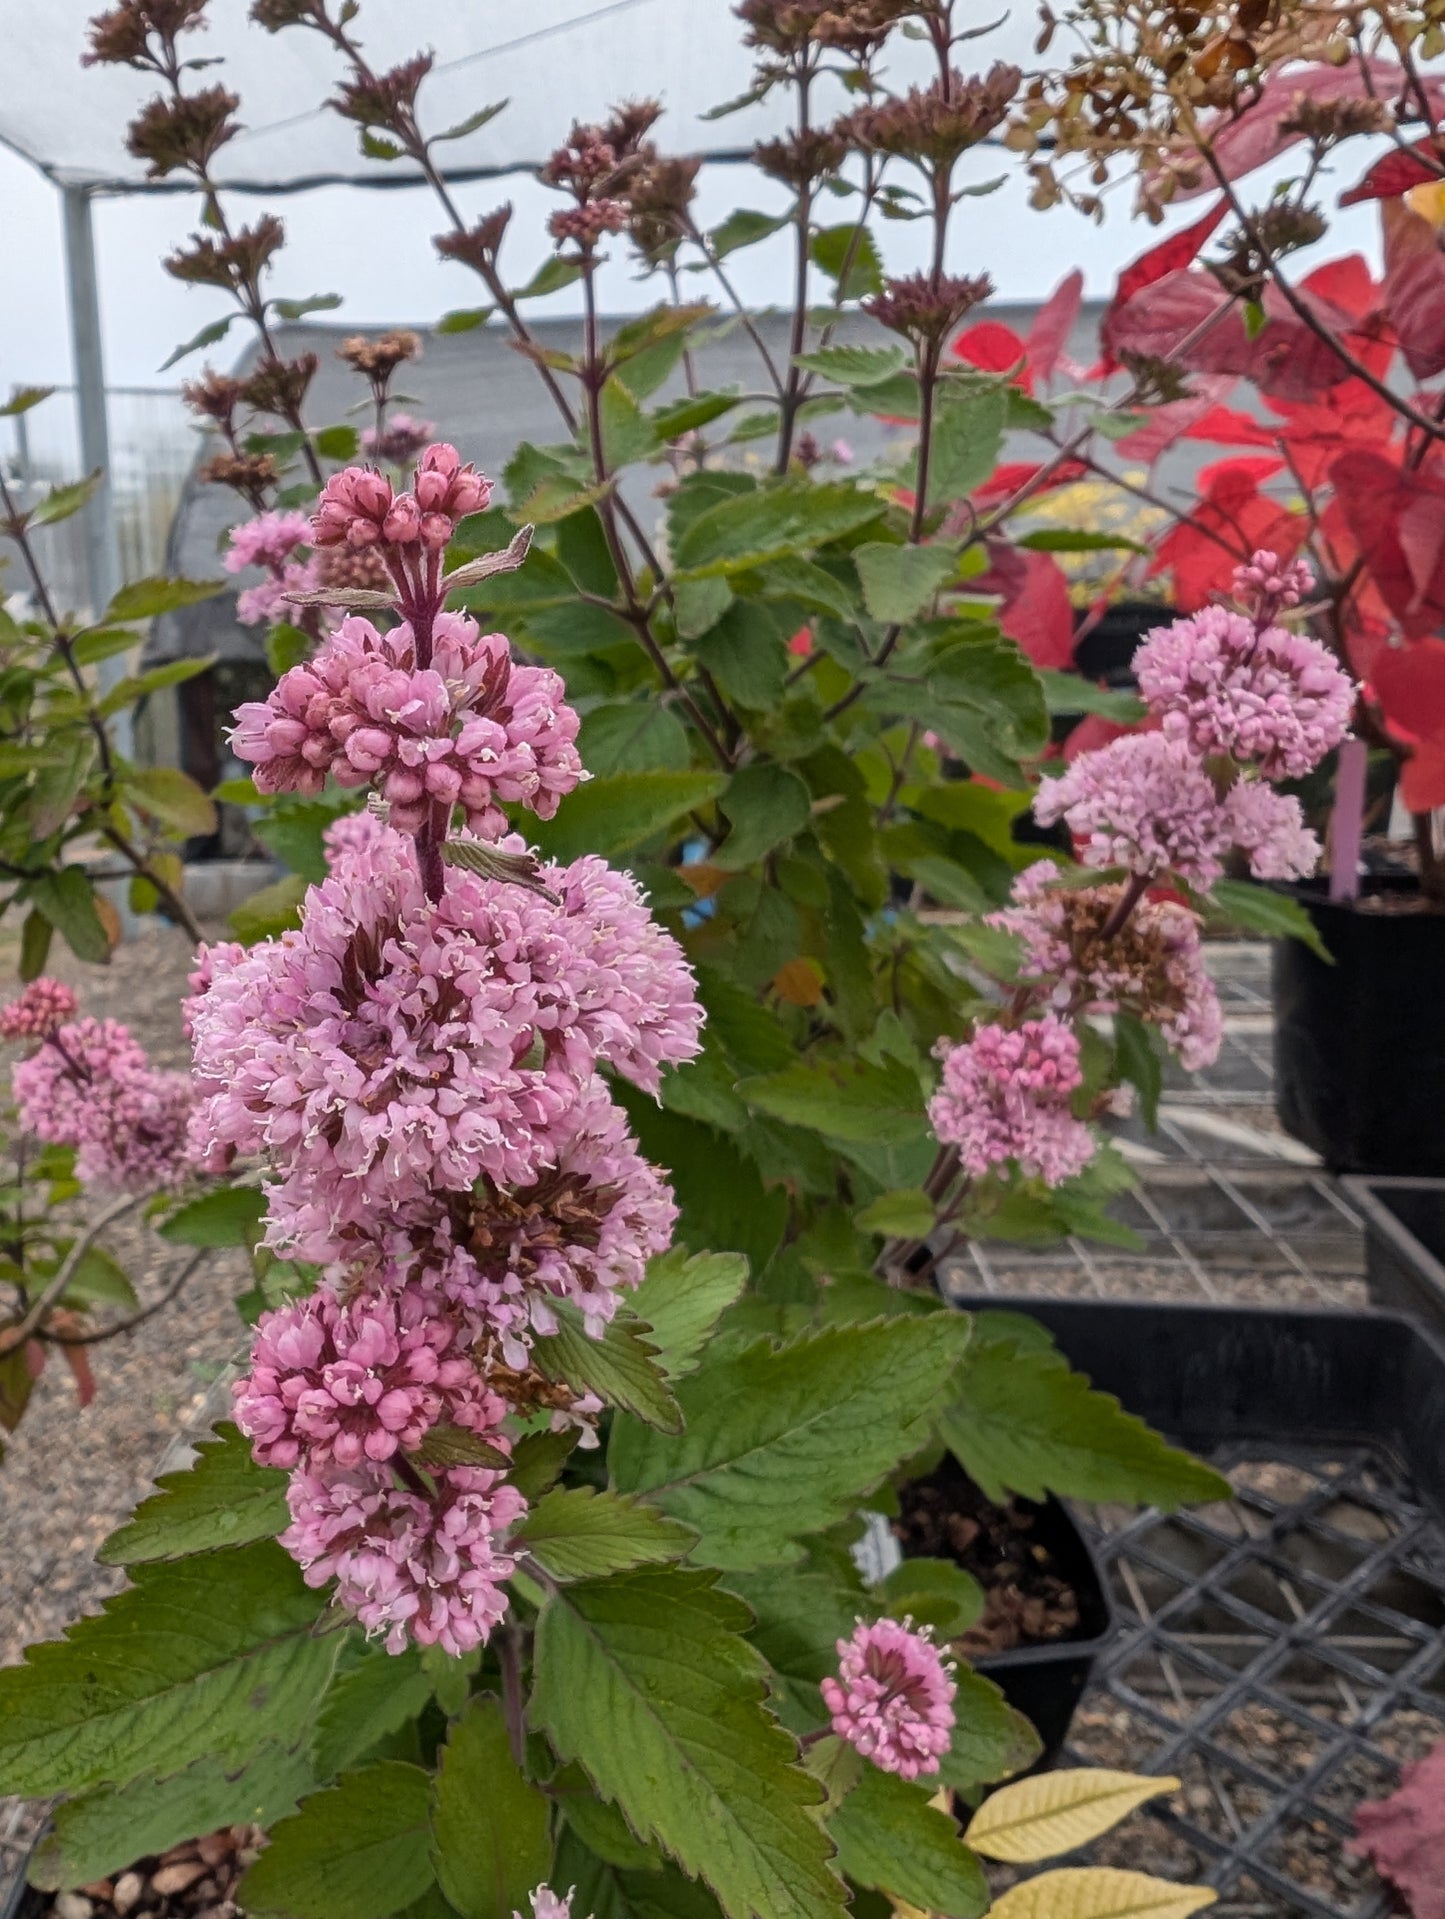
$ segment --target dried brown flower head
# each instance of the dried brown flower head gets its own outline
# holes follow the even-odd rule
[[[123,0],[123,4],[94,17],[88,25],[88,50],[82,57],[82,65],[121,64],[157,71],[158,63],[151,43],[153,39],[169,50],[182,33],[203,27],[207,0]]]
[[[356,335],[346,338],[336,350],[337,357],[368,378],[379,375],[387,379],[398,366],[420,357],[423,342],[417,333],[403,329],[393,329],[379,336]]]
[[[426,52],[380,74],[358,73],[340,84],[331,104],[344,117],[364,127],[381,128],[400,133],[412,130],[419,86],[433,66],[433,56]]]
[[[233,116],[239,102],[237,95],[218,85],[191,94],[153,99],[133,120],[128,131],[127,149],[134,157],[147,162],[149,178],[156,179],[182,168],[205,174],[216,152],[240,129]]]
[[[189,244],[164,261],[167,272],[183,282],[215,286],[233,292],[255,288],[265,267],[284,243],[284,228],[281,221],[270,214],[262,216],[253,226],[240,228],[227,238],[217,239],[209,235],[194,235]]]
[[[267,31],[274,33],[290,26],[310,24],[317,19],[317,7],[314,0],[254,0],[250,10],[250,19]]]
[[[997,62],[986,75],[965,76],[953,70],[946,89],[941,79],[903,95],[860,107],[843,125],[848,137],[859,146],[927,162],[946,168],[993,131],[1005,118],[1022,79],[1019,68]]]
[[[246,404],[257,412],[273,414],[290,421],[299,417],[305,396],[319,363],[316,353],[307,352],[290,361],[267,356],[245,382],[244,397]]]
[[[696,177],[702,162],[697,157],[661,156],[642,160],[627,182],[626,197],[629,213],[629,233],[635,245],[651,262],[665,258],[688,230]]]
[[[1226,291],[1252,301],[1261,300],[1269,275],[1268,260],[1281,258],[1322,238],[1328,224],[1317,209],[1277,200],[1254,215],[1248,231],[1242,229],[1232,235],[1224,256],[1206,264]]]
[[[884,292],[862,302],[863,309],[884,326],[924,345],[935,346],[976,306],[988,299],[994,289],[988,276],[951,276],[920,273],[886,280]]]
[[[486,216],[473,227],[460,231],[452,231],[436,236],[434,242],[437,252],[443,256],[471,266],[485,276],[495,269],[500,246],[513,214],[512,203],[506,203]]]
[[[847,142],[836,128],[828,127],[793,133],[755,145],[752,156],[759,169],[799,192],[836,173],[847,156]]]
[[[267,494],[277,483],[279,476],[275,459],[269,454],[239,454],[228,452],[216,454],[201,467],[199,477],[205,483],[225,485],[240,493],[258,510],[265,504]]]
[[[196,380],[183,383],[180,390],[183,403],[192,411],[217,423],[229,434],[233,427],[235,411],[243,402],[245,381],[217,373],[207,366]]]

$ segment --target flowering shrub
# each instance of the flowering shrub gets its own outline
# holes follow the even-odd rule
[[[946,1447],[992,1497],[1060,1492],[1173,1506],[1223,1488],[1014,1325],[947,1311],[933,1270],[965,1234],[1121,1236],[1105,1207],[1122,1169],[1095,1123],[1137,1095],[1152,1114],[1166,1047],[1198,1066],[1218,1047],[1221,1020],[1199,947],[1203,913],[1254,897],[1236,876],[1306,872],[1318,852],[1296,800],[1270,784],[1330,751],[1350,718],[1349,679],[1299,627],[1295,576],[1273,551],[1245,552],[1234,605],[1169,627],[1145,649],[1149,729],[1074,755],[1034,808],[1072,833],[1077,858],[1043,861],[1012,837],[1049,741],[1048,685],[1013,635],[1025,629],[1011,521],[1072,456],[1013,472],[998,459],[1011,424],[1054,427],[1041,393],[1072,325],[1077,282],[1036,326],[1023,370],[966,319],[989,284],[943,270],[960,158],[1006,120],[1020,75],[958,71],[966,34],[949,4],[742,2],[759,94],[791,89],[801,119],[755,158],[790,190],[799,295],[784,361],[755,329],[767,407],[697,385],[695,359],[717,310],[675,295],[692,266],[734,307],[727,255],[776,224],[745,212],[706,232],[693,211],[694,164],[659,152],[650,102],[576,128],[546,164],[556,255],[531,288],[511,288],[499,262],[511,211],[463,224],[440,171],[424,121],[426,55],[379,74],[364,56],[354,0],[254,0],[259,29],[316,33],[340,61],[334,102],[380,165],[406,158],[442,191],[441,253],[479,275],[490,304],[448,316],[451,331],[503,319],[557,404],[560,441],[517,449],[498,486],[393,411],[391,378],[420,345],[404,333],[342,347],[370,392],[372,466],[355,429],[307,420],[314,357],[280,358],[271,324],[305,309],[268,292],[281,223],[232,228],[211,169],[239,103],[184,57],[205,5],[127,0],[92,24],[91,56],[156,76],[132,148],[203,193],[207,228],[168,263],[180,278],[227,289],[258,338],[250,373],[201,375],[187,391],[217,440],[205,472],[245,502],[231,557],[261,571],[276,687],[238,713],[233,743],[253,775],[225,789],[295,869],[201,956],[186,1013],[195,1059],[188,1145],[253,1231],[260,1314],[229,1424],[106,1545],[134,1585],[0,1682],[0,1786],[64,1796],[39,1870],[57,1884],[96,1878],[137,1841],[122,1809],[143,1802],[155,1846],[242,1815],[272,1834],[239,1894],[248,1910],[314,1919],[536,1915],[627,1910],[790,1919],[885,1897],[962,1919],[987,1903],[980,1866],[932,1790],[968,1793],[1027,1764],[1037,1745],[991,1685],[945,1649],[978,1617],[983,1595],[950,1563],[867,1581],[850,1553],[870,1509]],[[912,447],[828,478],[809,422],[838,410],[918,422]],[[601,249],[626,244],[672,295],[614,331],[596,313]],[[572,282],[584,306],[582,353],[540,348],[522,312],[530,293]],[[871,229],[876,215],[931,220],[935,268],[890,277]],[[936,77],[902,96],[886,88],[884,48],[903,24],[932,45]],[[825,127],[805,104],[839,65],[852,76],[849,111]],[[646,464],[666,503],[649,525],[620,483]],[[878,323],[875,344],[834,338],[851,306]],[[745,469],[737,451],[767,435],[773,470]],[[825,225],[833,180],[854,217]]]

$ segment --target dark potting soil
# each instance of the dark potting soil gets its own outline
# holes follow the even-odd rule
[[[905,1558],[922,1556],[955,1560],[977,1579],[985,1594],[985,1608],[979,1620],[953,1643],[966,1658],[1070,1639],[1080,1631],[1080,1608],[1075,1588],[1062,1574],[1049,1547],[1036,1536],[1036,1514],[1023,1503],[991,1503],[956,1462],[948,1458],[936,1471],[899,1489],[900,1514],[891,1523]]]

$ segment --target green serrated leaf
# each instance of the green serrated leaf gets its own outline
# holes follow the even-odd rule
[[[727,871],[740,871],[754,864],[805,828],[811,816],[811,796],[802,779],[788,768],[765,762],[748,765],[735,773],[717,803],[732,827],[722,845],[710,855],[710,863]]]
[[[918,546],[871,543],[855,548],[853,556],[862,586],[865,604],[872,618],[892,624],[905,624],[929,606],[940,587],[957,573],[957,555],[949,546]]]
[[[882,502],[867,489],[842,482],[813,483],[789,478],[718,502],[692,519],[678,541],[675,560],[682,573],[725,572],[756,565],[769,558],[821,546],[864,525],[878,516]]]
[[[545,1431],[524,1435],[514,1446],[509,1482],[530,1502],[537,1501],[555,1482],[580,1439],[576,1428],[558,1432]]]
[[[224,589],[221,581],[195,581],[177,578],[152,577],[125,585],[113,597],[104,616],[106,621],[127,622],[144,620],[212,599]]]
[[[240,317],[239,313],[231,313],[203,327],[192,339],[176,348],[161,364],[159,371],[165,371],[198,350],[218,342],[225,336],[234,320]]]
[[[982,389],[944,387],[936,406],[929,467],[929,499],[934,502],[964,499],[993,474],[1002,448],[1009,403],[1006,389],[1001,386]]]
[[[921,1189],[904,1189],[883,1193],[857,1214],[857,1225],[864,1231],[900,1238],[923,1238],[931,1231],[936,1214],[935,1202]]]
[[[962,1842],[955,1819],[929,1804],[929,1791],[870,1765],[829,1820],[829,1829],[838,1848],[839,1863],[852,1881],[948,1919],[977,1919],[990,1905],[989,1887],[978,1858]]]
[[[409,1647],[399,1654],[390,1654],[378,1643],[367,1644],[336,1674],[317,1712],[312,1747],[317,1782],[324,1783],[364,1761],[379,1742],[421,1713],[433,1691],[433,1682],[423,1665],[423,1656],[416,1647]]]
[[[591,1487],[554,1489],[530,1510],[514,1542],[555,1579],[565,1581],[599,1578],[643,1565],[664,1563],[684,1557],[696,1539],[691,1529],[626,1496],[610,1491],[597,1492]]]
[[[265,1850],[246,1873],[237,1889],[236,1900],[249,1916],[284,1915],[286,1919],[388,1919],[422,1897],[435,1880],[430,1855],[431,1777],[419,1767],[385,1759],[342,1777],[337,1784],[306,1799],[297,1814],[275,1826]]]
[[[271,938],[300,924],[300,908],[310,885],[302,874],[291,873],[259,890],[235,908],[229,916],[230,928],[243,945],[249,945]]]
[[[690,1254],[681,1245],[651,1260],[641,1286],[631,1295],[630,1308],[651,1327],[648,1340],[656,1347],[659,1364],[670,1380],[681,1379],[696,1369],[702,1352],[723,1313],[742,1295],[748,1280],[749,1262],[743,1253]]]
[[[670,1568],[569,1587],[549,1599],[538,1622],[531,1717],[563,1759],[580,1762],[604,1798],[618,1804],[637,1838],[666,1850],[688,1874],[710,1885],[730,1919],[828,1919],[843,1909],[846,1891],[829,1865],[829,1844],[813,1811],[823,1797],[820,1786],[796,1762],[796,1746],[765,1710],[763,1660],[741,1635],[750,1622],[746,1606],[714,1586],[712,1574]]]
[[[865,387],[878,384],[902,371],[907,360],[902,347],[868,347],[839,344],[796,356],[794,362],[805,370],[817,373],[843,387]]]
[[[1157,1127],[1158,1107],[1163,1088],[1163,1061],[1160,1050],[1148,1027],[1134,1015],[1121,1010],[1114,1014],[1115,1057],[1119,1076],[1137,1089],[1141,1115],[1151,1132]]]
[[[1094,713],[1124,725],[1136,723],[1146,716],[1147,710],[1137,696],[1127,691],[1098,686],[1077,674],[1034,668],[1043,689],[1046,703],[1050,714]]]
[[[615,1422],[608,1462],[614,1485],[642,1496],[699,1531],[698,1559],[738,1570],[797,1560],[800,1538],[847,1516],[884,1475],[920,1445],[970,1334],[966,1322],[941,1317],[829,1328],[776,1347],[766,1340],[715,1363],[677,1386],[686,1427],[680,1435],[664,1435],[627,1419]]]
[[[545,857],[564,863],[590,851],[608,859],[630,851],[656,836],[692,810],[717,798],[725,783],[724,775],[708,770],[624,772],[588,781],[565,798],[552,821],[538,822],[531,829]]]
[[[1063,1357],[1052,1350],[1024,1351],[1001,1341],[976,1348],[967,1356],[957,1381],[958,1396],[942,1413],[938,1428],[944,1440],[989,1498],[999,1501],[1008,1491],[1037,1500],[1052,1492],[1064,1497],[1155,1505],[1170,1511],[1186,1504],[1228,1497],[1228,1483],[1212,1468],[1173,1447],[1107,1394],[1093,1390],[1086,1376],[1071,1371]]]
[[[529,1912],[528,1894],[547,1879],[551,1860],[548,1799],[524,1778],[511,1750],[502,1705],[493,1695],[474,1697],[463,1716],[453,1724],[439,1759],[433,1794],[432,1859],[439,1886],[462,1919],[511,1919],[515,1912]]]
[[[746,1601],[756,1621],[748,1634],[768,1664],[775,1706],[783,1723],[798,1734],[815,1730],[824,1714],[818,1683],[838,1670],[837,1640],[850,1636],[860,1616],[870,1611],[861,1583],[855,1572],[849,1581],[806,1565],[727,1573],[726,1585]]]
[[[955,1671],[955,1723],[949,1751],[941,1757],[939,1782],[959,1793],[973,1793],[978,1787],[1021,1773],[1036,1761],[1042,1748],[1037,1733],[1021,1712],[1009,1705],[998,1685],[964,1665]]]
[[[811,1128],[830,1138],[882,1145],[905,1145],[917,1140],[927,1125],[922,1088],[916,1073],[904,1063],[890,1059],[880,1065],[852,1056],[812,1065],[800,1059],[779,1073],[742,1080],[737,1090],[753,1108],[791,1124]]]
[[[883,1611],[894,1618],[911,1617],[919,1627],[932,1627],[940,1642],[957,1638],[978,1620],[984,1609],[984,1594],[977,1580],[952,1561],[921,1557],[904,1559],[878,1586],[875,1595]]]
[[[42,875],[30,883],[29,896],[33,904],[62,935],[78,959],[91,963],[105,964],[110,958],[110,942],[97,910],[92,882],[87,872],[79,866],[70,865]]]
[[[131,769],[124,777],[126,794],[137,808],[184,837],[211,835],[217,828],[217,815],[214,803],[191,777],[175,766]]]
[[[535,1341],[532,1361],[545,1376],[597,1394],[604,1402],[632,1413],[639,1419],[668,1431],[677,1431],[682,1417],[657,1360],[646,1325],[624,1312],[609,1322],[600,1340],[590,1337],[584,1329],[581,1313],[567,1302],[554,1300],[548,1303],[558,1323],[558,1333]]]
[[[134,1308],[139,1302],[129,1275],[106,1249],[98,1245],[91,1245],[83,1255],[73,1272],[63,1298],[66,1305],[83,1307],[97,1303],[112,1303]]]
[[[0,1671],[0,1775],[12,1792],[40,1796],[130,1777],[154,1767],[160,1751],[177,1770],[209,1755],[239,1769],[262,1744],[297,1745],[329,1678],[338,1642],[312,1634],[324,1598],[306,1587],[299,1567],[272,1541],[264,1541],[166,1564],[136,1566],[133,1586],[107,1602],[102,1613],[71,1626],[64,1640],[30,1648],[24,1665]]]
[[[72,1887],[110,1876],[142,1857],[162,1853],[174,1845],[230,1825],[258,1825],[266,1829],[295,1811],[298,1800],[316,1784],[307,1752],[264,1745],[238,1773],[210,1755],[169,1776],[144,1775],[118,1787],[102,1787],[61,1803],[52,1812],[50,1829],[26,1867],[30,1882],[44,1889]]]
[[[1329,965],[1334,963],[1315,922],[1304,904],[1286,892],[1243,881],[1219,880],[1207,895],[1206,904],[1214,921],[1274,938],[1292,937],[1301,941]]]
[[[180,1558],[188,1554],[275,1537],[289,1521],[285,1497],[287,1475],[283,1471],[254,1464],[249,1441],[229,1422],[222,1422],[214,1437],[199,1442],[195,1464],[157,1480],[157,1492],[140,1503],[129,1521],[106,1539],[96,1556],[105,1565],[127,1565]]]
[[[708,249],[718,260],[739,249],[753,244],[769,236],[788,223],[789,215],[775,215],[748,209],[737,209],[708,234]]]
[[[265,1194],[257,1187],[237,1185],[217,1189],[183,1206],[161,1223],[157,1229],[159,1236],[174,1243],[207,1248],[237,1246],[253,1249],[259,1237],[260,1225],[266,1209]]]

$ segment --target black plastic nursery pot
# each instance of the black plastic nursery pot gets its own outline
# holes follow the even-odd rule
[[[1445,929],[1445,913],[1375,911],[1329,901],[1321,884],[1287,889],[1306,907],[1335,963],[1329,965],[1297,939],[1277,940],[1272,957],[1276,1107],[1283,1128],[1319,1154],[1329,1170],[1340,1173],[1445,1176]],[[1377,879],[1367,883],[1367,895],[1416,893],[1414,879]]]
[[[1370,1297],[1377,1305],[1420,1318],[1437,1337],[1445,1338],[1445,1180],[1354,1176],[1342,1182],[1349,1198],[1365,1222],[1366,1276]]]
[[[1030,1556],[1040,1568],[1070,1588],[1077,1605],[1077,1624],[1059,1637],[969,1656],[969,1663],[999,1686],[1006,1699],[1033,1724],[1042,1746],[1034,1771],[1055,1765],[1067,1738],[1074,1710],[1089,1682],[1096,1660],[1113,1633],[1115,1622],[1109,1592],[1093,1549],[1065,1505],[1052,1497],[1041,1503],[1016,1498],[1009,1504],[1024,1518]],[[969,1484],[959,1463],[949,1455],[928,1482]],[[936,1549],[978,1577],[978,1569],[963,1556],[943,1546]]]
[[[1112,688],[1126,689],[1134,686],[1132,663],[1134,655],[1149,633],[1177,617],[1176,610],[1163,602],[1126,599],[1111,604],[1075,645],[1074,666],[1081,676],[1093,682],[1102,681]]]
[[[1403,1767],[1445,1738],[1445,1343],[1400,1313],[996,1297],[959,1304],[1025,1312],[1045,1325],[1071,1362],[1158,1430],[1213,1462],[1231,1480],[1232,1498],[1174,1514],[1106,1506],[1081,1514],[1114,1595],[1120,1629],[1098,1659],[1066,1760],[1179,1778],[1181,1788],[1147,1810],[1168,1875],[1217,1889],[1224,1909],[1325,1919],[1381,1919],[1393,1909],[1387,1890],[1350,1848],[1356,1806],[1392,1792]]]

